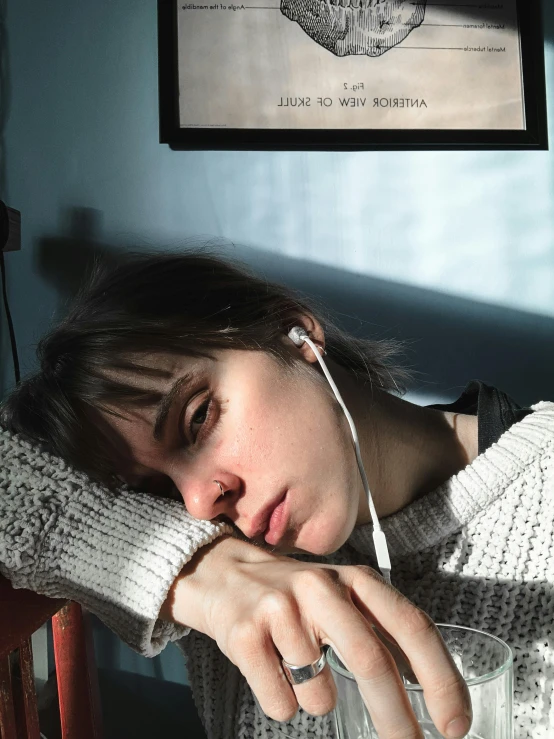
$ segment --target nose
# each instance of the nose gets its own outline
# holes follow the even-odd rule
[[[177,481],[175,483],[181,494],[188,512],[195,518],[202,520],[210,520],[221,515],[225,515],[234,520],[233,512],[240,489],[240,481],[233,475],[221,472],[211,475],[206,475],[197,479],[190,478]]]

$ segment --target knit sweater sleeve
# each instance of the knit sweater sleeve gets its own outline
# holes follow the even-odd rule
[[[170,642],[188,634],[188,628],[158,619],[159,611],[176,576],[197,550],[224,533],[232,533],[231,526],[192,518],[180,503],[126,490],[112,492],[94,483],[56,458],[5,430],[0,429],[0,571],[17,588],[25,588],[49,596],[76,600],[97,615],[130,646],[146,656],[155,656]]]

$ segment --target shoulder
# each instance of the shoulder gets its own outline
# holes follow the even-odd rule
[[[498,443],[515,443],[519,442],[523,445],[528,446],[530,453],[544,451],[548,451],[551,446],[554,439],[554,402],[546,401],[541,401],[531,406],[531,412],[520,421],[512,426],[500,439]]]
[[[544,464],[544,460],[552,459],[554,455],[554,402],[542,401],[532,406],[529,413],[503,433],[495,444],[478,457],[473,466],[477,472],[486,472],[492,476],[496,476],[498,480],[523,479],[532,476],[532,468],[537,465]],[[554,469],[547,466],[554,476]]]
[[[554,416],[554,402],[546,401],[542,401],[530,407],[536,413],[542,414],[546,416]]]
[[[532,407],[533,411],[502,434],[498,441],[477,457],[473,462],[434,491],[394,515],[382,520],[391,553],[401,556],[435,546],[463,528],[471,525],[494,506],[511,497],[518,501],[518,507],[527,507],[527,501],[546,501],[554,498],[554,402],[541,402]]]

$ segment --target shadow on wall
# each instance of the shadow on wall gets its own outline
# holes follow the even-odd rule
[[[7,0],[0,0],[0,199],[7,199],[7,156],[5,138],[5,132],[11,100],[11,89],[9,69],[9,53],[7,23]],[[0,398],[1,396],[1,388],[7,385],[6,379],[8,375],[12,373],[11,352],[9,344],[7,328],[3,304],[0,310],[0,369]]]
[[[223,242],[212,242],[208,244],[211,251],[228,258],[242,261],[269,280],[281,282],[312,297],[336,316],[343,327],[358,336],[376,338],[398,338],[408,343],[407,362],[417,373],[412,389],[424,401],[439,398],[454,399],[470,379],[479,379],[496,385],[510,394],[522,405],[554,398],[554,385],[551,368],[554,364],[554,318],[547,317],[446,295],[438,292],[391,282]],[[66,238],[46,238],[41,241],[36,258],[36,268],[44,278],[54,286],[59,296],[58,312],[62,314],[95,258],[114,262],[130,250],[145,251],[144,245],[114,246],[102,242],[101,213],[87,209],[74,209],[67,215],[70,227]],[[197,241],[184,246],[207,244]]]
[[[61,232],[68,235],[62,237],[42,238],[34,255],[35,269],[47,282],[55,288],[58,298],[58,303],[55,310],[56,315],[61,316],[65,312],[67,305],[75,295],[83,281],[93,268],[95,263],[114,264],[123,250],[119,248],[100,243],[102,228],[102,212],[91,208],[72,208],[63,215]]]
[[[407,362],[417,374],[415,383],[410,389],[422,397],[454,399],[470,379],[479,379],[499,387],[510,394],[522,405],[554,398],[554,382],[551,369],[554,358],[554,318],[547,317],[461,298],[434,291],[347,272],[306,262],[279,258],[274,255],[255,253],[248,259],[251,250],[237,249],[238,253],[272,279],[276,279],[317,298],[338,316],[342,325],[357,336],[376,338],[396,338],[408,343]]]
[[[11,99],[11,90],[9,68],[9,53],[7,26],[7,0],[0,0],[0,198],[6,197],[6,157],[5,130],[7,122]]]
[[[551,42],[554,41],[554,3],[551,2],[551,0],[547,0],[542,3],[543,25],[545,37],[546,40]]]

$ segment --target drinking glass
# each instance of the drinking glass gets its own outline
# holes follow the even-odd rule
[[[513,659],[511,650],[502,640],[478,630],[457,626],[437,624],[439,631],[460,672],[467,683],[472,700],[473,723],[467,739],[513,739],[512,703],[513,699]],[[379,739],[353,676],[330,647],[327,656],[337,688],[338,697],[335,712],[339,739]],[[422,686],[405,678],[404,683],[411,704],[426,739],[443,739],[435,727],[426,708]]]

